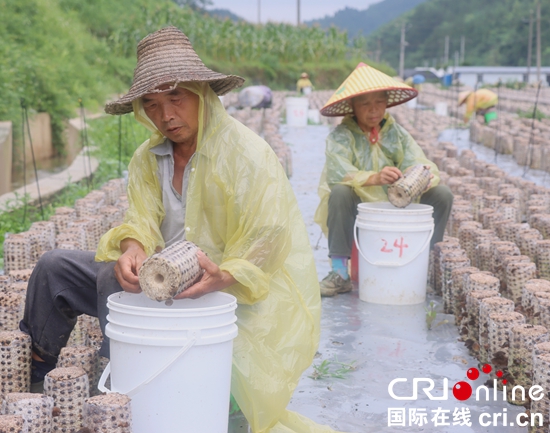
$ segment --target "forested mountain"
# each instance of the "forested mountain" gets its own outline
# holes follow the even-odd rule
[[[380,41],[381,49],[381,59],[397,68],[399,61],[399,53],[402,22],[406,22],[406,39],[407,43],[405,67],[442,65],[445,49],[445,37],[449,35],[449,62],[454,63],[454,53],[460,50],[460,37],[465,36],[465,48],[464,65],[509,66],[521,66],[527,63],[529,20],[530,10],[535,10],[535,0],[428,0],[394,21],[386,24],[369,36],[368,43],[372,50]],[[550,65],[550,0],[541,0],[542,65]],[[533,26],[533,66],[535,63],[535,26]]]
[[[342,30],[347,30],[351,39],[360,33],[365,36],[370,34],[384,24],[398,17],[404,13],[409,11],[426,0],[384,0],[380,2],[372,5],[366,9],[362,10],[347,7],[337,12],[332,16],[326,16],[320,19],[304,22],[308,25],[313,25],[317,24],[323,28],[328,28],[335,26]]]

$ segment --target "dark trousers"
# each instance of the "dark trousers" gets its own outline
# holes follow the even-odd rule
[[[362,202],[352,188],[346,185],[335,185],[332,189],[329,197],[328,208],[328,217],[327,221],[328,231],[329,256],[339,256],[350,257],[354,238],[353,233],[353,229],[357,212],[357,205]],[[451,211],[453,199],[452,193],[448,187],[444,185],[439,185],[430,189],[421,196],[420,203],[430,205],[435,209],[433,214],[435,227],[433,236],[430,245],[432,249],[434,244],[442,240],[447,222]]]
[[[107,297],[113,293],[123,291],[115,277],[114,270],[115,262],[94,262],[95,253],[86,251],[54,250],[46,253],[41,257],[33,271],[28,284],[24,317],[20,324],[21,330],[29,334],[32,339],[34,352],[48,363],[56,364],[59,353],[66,344],[80,314],[85,314],[99,318],[101,329],[104,335],[107,321]],[[106,337],[100,350],[100,356],[109,357],[109,343]]]

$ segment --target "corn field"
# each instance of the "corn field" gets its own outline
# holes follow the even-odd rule
[[[269,23],[261,26],[244,22],[222,21],[204,14],[174,5],[164,5],[159,7],[151,8],[144,7],[143,16],[147,17],[145,26],[123,26],[109,35],[107,40],[112,49],[122,56],[129,57],[135,53],[136,44],[146,35],[170,24],[179,28],[189,37],[198,54],[215,60],[228,61],[237,61],[269,58],[278,62],[320,62],[335,61],[365,56],[366,46],[365,39],[361,37],[350,42],[346,33],[333,28],[326,30],[316,27],[297,27],[292,25]]]

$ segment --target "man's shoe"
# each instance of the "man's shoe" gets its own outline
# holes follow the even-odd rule
[[[43,394],[44,390],[44,380],[41,380],[43,381],[31,383],[30,389],[30,393],[34,393]]]
[[[43,393],[44,381],[44,376],[56,367],[50,364],[32,359],[31,366],[31,384],[30,393]]]
[[[339,293],[344,293],[352,291],[353,286],[350,278],[344,280],[337,272],[331,271],[320,283],[320,290],[321,296],[326,297],[331,297]]]

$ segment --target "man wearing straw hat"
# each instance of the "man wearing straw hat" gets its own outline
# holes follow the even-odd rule
[[[140,292],[138,273],[143,261],[154,252],[182,239],[194,242],[203,250],[197,255],[205,276],[177,297],[197,298],[212,291],[224,290],[237,298],[239,305],[237,311],[239,333],[234,342],[231,391],[254,432],[329,432],[333,431],[285,408],[302,373],[311,363],[319,342],[320,322],[320,298],[313,256],[304,223],[289,182],[275,154],[266,142],[227,114],[218,97],[241,85],[244,80],[236,76],[227,76],[208,69],[194,51],[187,37],[173,26],[150,34],[139,43],[133,85],[125,96],[106,105],[105,112],[117,115],[134,112],[135,118],[151,131],[151,137],[137,149],[129,166],[128,196],[130,205],[123,224],[111,230],[102,237],[94,259],[94,253],[57,250],[46,254],[31,277],[24,320],[21,326],[32,336],[36,367],[40,358],[51,366],[66,343],[77,316],[82,313],[99,317],[103,331],[106,323],[106,297],[117,291]]]
[[[435,228],[431,246],[442,240],[446,224],[451,210],[453,197],[448,187],[439,185],[439,172],[437,166],[426,158],[423,152],[411,135],[400,126],[385,109],[404,103],[418,95],[416,90],[361,62],[333,95],[322,109],[321,114],[328,116],[345,116],[340,124],[329,135],[326,142],[326,161],[319,187],[321,202],[316,212],[315,221],[320,224],[328,240],[332,269],[326,278],[321,281],[321,296],[331,296],[352,291],[352,284],[348,272],[347,263],[352,251],[354,221],[357,215],[357,205],[362,202],[374,202],[387,201],[387,186],[398,180],[406,168],[419,164],[429,166],[433,177],[429,188],[421,197],[420,202],[434,207]]]

